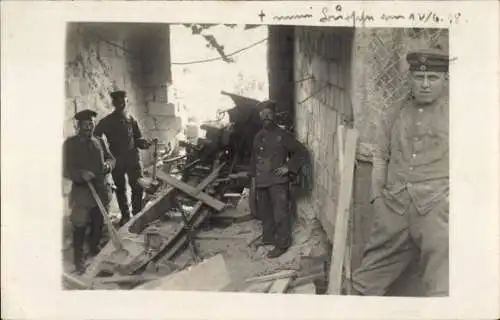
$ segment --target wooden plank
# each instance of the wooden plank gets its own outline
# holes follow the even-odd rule
[[[329,275],[328,294],[340,294],[342,279],[342,274],[344,258],[346,250],[349,211],[351,202],[353,182],[355,157],[358,134],[355,129],[348,129],[346,132],[346,138],[344,158],[344,166],[341,175],[341,181],[337,206],[336,218],[332,256],[332,261]]]
[[[288,288],[292,279],[291,277],[287,277],[289,278],[284,278],[275,280],[268,292],[269,293],[285,293]]]
[[[351,279],[351,254],[352,236],[351,227],[350,229],[351,223],[349,216],[347,224],[348,225],[347,232],[348,242],[346,245],[346,252],[344,256],[344,265],[345,275],[346,279]],[[340,125],[338,129],[338,133],[339,165],[339,171],[342,182],[342,175],[344,174],[343,170],[344,166],[344,134],[345,130],[344,125]],[[351,202],[350,207],[353,208],[353,198],[351,195]],[[356,145],[356,156],[358,149]],[[350,288],[347,290],[350,291]]]
[[[87,281],[86,280],[74,275],[69,274],[64,272],[63,275],[63,281],[67,284],[72,288],[77,289],[91,289],[92,287],[92,283]]]
[[[201,201],[218,211],[225,209],[226,204],[214,198],[203,192],[199,189],[179,180],[168,174],[161,171],[157,173],[158,178],[163,180],[170,185],[184,192],[194,198]]]
[[[207,235],[199,234],[195,236],[195,239],[206,240],[241,240],[246,242],[249,240],[248,237],[249,236],[237,235]]]
[[[92,280],[96,283],[104,284],[111,283],[119,283],[136,282],[140,282],[151,281],[159,279],[160,277],[156,275],[133,275],[131,276],[121,276],[101,277],[97,277]]]
[[[273,284],[275,282],[271,281],[267,281],[267,282],[254,283],[248,286],[243,292],[256,293],[267,293]]]
[[[231,283],[231,279],[226,264],[222,255],[219,254],[198,264],[160,279],[149,282],[135,288],[133,290],[175,290],[182,291],[186,290],[191,291],[220,291]]]
[[[268,275],[256,277],[246,279],[246,282],[264,282],[274,280],[291,277],[295,276],[298,272],[295,270],[284,270],[282,271]]]
[[[301,294],[316,294],[316,286],[313,284],[315,283],[310,283],[306,284],[296,287],[293,288],[290,293]]]
[[[159,211],[164,211],[164,207],[169,203],[169,198],[175,189],[170,187],[163,192],[137,215],[132,218],[127,224],[121,227],[119,232],[129,237],[134,236],[139,236],[136,234],[130,234],[128,231],[132,226],[136,224],[138,220],[151,213],[155,214]],[[108,243],[94,260],[94,262],[87,269],[84,275],[84,279],[94,279],[100,271],[102,266],[106,264],[106,260],[111,257],[114,251],[114,247]],[[222,163],[217,167],[205,178],[196,186],[196,189],[201,190],[205,189],[208,186],[218,177],[220,171],[227,163]],[[166,259],[170,259],[179,247],[181,247],[187,239],[183,235],[169,252],[165,253]],[[154,257],[149,257],[142,251],[140,262],[135,266],[138,268],[142,267],[150,261]],[[203,220],[209,215],[201,212],[201,216],[195,219],[193,226],[195,228],[200,225]],[[198,201],[193,208],[191,215],[192,216],[203,207],[203,201]],[[181,232],[183,228],[179,228],[177,233]],[[137,247],[136,244],[132,243],[133,247]],[[172,238],[173,239],[178,237],[173,235]],[[129,250],[127,243],[124,244]],[[162,249],[167,246],[166,242]]]

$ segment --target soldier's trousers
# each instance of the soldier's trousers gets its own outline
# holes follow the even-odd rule
[[[418,212],[412,202],[409,207],[403,215],[394,212],[386,203],[384,198],[379,198],[374,204],[374,216],[372,224],[370,237],[366,246],[361,266],[353,274],[353,288],[359,295],[378,296],[385,295],[393,284],[405,270],[418,254],[423,268],[422,278],[426,296],[449,296],[449,253],[448,229],[449,203],[446,198],[429,212],[423,215]]]
[[[102,236],[103,220],[102,214],[100,212],[98,206],[90,209],[89,215],[89,219],[86,225],[73,224],[73,245],[74,263],[76,267],[80,266],[83,262],[83,250],[86,236],[86,232],[87,226],[90,226],[90,234],[88,239],[88,243],[91,253],[97,254],[99,250],[99,244]]]
[[[273,243],[277,248],[286,249],[291,245],[291,216],[289,202],[289,187],[288,182],[286,183],[273,185],[263,188],[256,188],[256,199],[258,215],[262,221],[263,227],[263,241],[266,242]]]
[[[142,210],[143,202],[143,190],[137,180],[142,176],[142,166],[140,162],[134,161],[127,161],[117,160],[116,165],[112,173],[113,180],[116,187],[116,192],[117,201],[123,218],[124,217],[130,217],[130,208],[128,199],[126,193],[126,184],[125,175],[127,175],[128,180],[131,191],[132,212],[134,215]]]

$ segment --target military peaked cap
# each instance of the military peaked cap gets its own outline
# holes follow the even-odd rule
[[[97,114],[95,111],[88,109],[84,109],[86,110],[79,111],[79,112],[75,114],[74,118],[79,121],[90,120],[98,115]]]
[[[407,60],[409,64],[410,71],[425,71],[444,72],[448,72],[449,60],[449,56],[441,51],[432,49],[427,50],[423,50],[419,51],[411,52],[407,54]]]
[[[122,90],[116,90],[118,91],[114,91],[110,93],[110,95],[113,100],[123,98],[127,97],[126,96],[126,92]]]

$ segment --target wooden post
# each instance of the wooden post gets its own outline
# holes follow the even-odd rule
[[[336,219],[332,254],[331,265],[329,276],[328,290],[328,294],[340,294],[341,291],[343,266],[346,252],[349,215],[351,202],[356,151],[358,132],[354,129],[347,129],[345,136],[345,152],[339,154],[339,159],[342,158],[343,166],[340,175],[341,180],[336,215]]]

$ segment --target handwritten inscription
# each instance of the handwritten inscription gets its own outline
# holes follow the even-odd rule
[[[405,21],[426,23],[430,24],[441,23],[457,24],[466,20],[463,18],[461,13],[451,14],[446,17],[432,11],[413,12],[408,14],[385,13],[379,16],[375,16],[364,11],[355,11],[357,10],[347,11],[339,4],[332,7],[323,7],[318,15],[313,14],[311,6],[306,11],[293,14],[283,15],[277,15],[271,16],[273,21],[291,21],[295,20],[318,21],[326,24],[332,22],[347,22],[354,26],[357,24],[364,24],[377,21]],[[259,16],[262,22],[265,15],[262,10]]]

